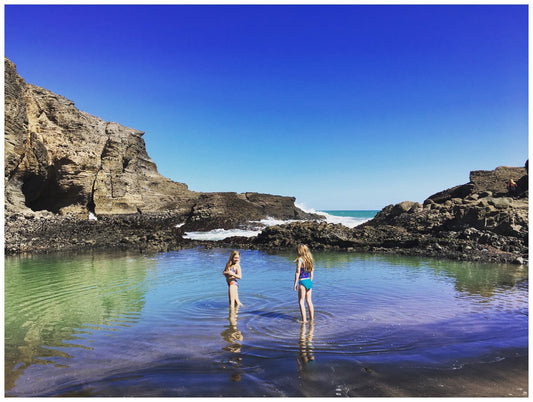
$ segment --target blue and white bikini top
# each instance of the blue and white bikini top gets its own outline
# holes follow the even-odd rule
[[[310,279],[311,275],[311,273],[305,269],[305,267],[303,259],[300,256],[299,260],[301,261],[302,265],[300,272],[299,279],[301,280],[306,279]]]

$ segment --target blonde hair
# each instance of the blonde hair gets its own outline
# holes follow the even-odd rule
[[[310,272],[313,270],[314,266],[313,257],[309,249],[306,245],[302,244],[299,244],[297,248],[298,257],[302,258],[304,265],[306,271]]]
[[[227,263],[226,264],[224,271],[231,267],[231,266],[235,264],[233,264],[233,259],[235,255],[240,255],[239,251],[235,250],[233,250],[230,255]]]

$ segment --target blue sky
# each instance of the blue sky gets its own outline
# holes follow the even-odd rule
[[[193,191],[251,191],[296,196],[296,202],[312,209],[375,209],[406,200],[421,202],[438,191],[468,182],[470,170],[490,170],[500,166],[522,166],[528,157],[528,5],[430,5],[426,6],[298,5],[189,5],[127,6],[5,5],[5,55],[17,65],[18,72],[27,82],[44,87],[73,100],[78,108],[100,118],[144,131],[147,150],[162,175],[187,184]]]

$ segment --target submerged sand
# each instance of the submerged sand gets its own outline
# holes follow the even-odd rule
[[[318,389],[307,389],[306,396],[394,397],[528,397],[528,358],[526,354],[519,356],[508,356],[500,361],[485,363],[471,362],[457,369],[421,368],[400,368],[390,365],[367,367],[362,367],[355,372],[345,367],[346,371],[341,376],[338,371],[342,368],[337,367],[336,379],[337,383],[335,395],[321,395]]]

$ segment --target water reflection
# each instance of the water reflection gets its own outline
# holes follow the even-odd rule
[[[229,324],[221,334],[222,338],[228,343],[222,349],[231,353],[224,367],[230,371],[230,377],[231,381],[237,382],[241,380],[242,376],[239,369],[240,364],[242,360],[241,353],[243,337],[242,333],[237,326],[239,307],[230,307],[228,317]]]
[[[67,367],[72,358],[73,348],[92,349],[91,344],[86,337],[104,326],[108,330],[129,326],[137,321],[144,302],[147,261],[125,257],[114,258],[108,254],[93,254],[71,258],[63,256],[10,257],[5,259],[5,281],[8,285],[5,289],[5,381],[7,391],[13,387],[17,379],[29,367],[34,364],[52,365],[56,367]]]
[[[349,270],[353,273],[352,269],[355,264],[361,270],[378,268],[382,271],[386,269],[413,275],[413,279],[417,279],[420,273],[429,272],[437,278],[449,278],[453,280],[457,291],[473,295],[478,295],[488,298],[492,297],[502,289],[508,289],[518,285],[528,278],[528,266],[493,264],[445,260],[407,256],[387,255],[378,255],[343,252],[328,252],[316,250],[313,254],[317,268],[317,274],[321,274],[320,269],[324,272]],[[280,256],[286,260],[291,265],[295,254],[288,252],[280,252]]]
[[[246,309],[229,309],[225,302],[226,286],[220,283],[220,264],[229,253],[224,249],[192,249],[159,254],[152,258],[145,256],[53,258],[6,258],[5,275],[5,384],[7,396],[56,396],[70,394],[100,396],[190,396],[329,395],[331,384],[339,384],[340,371],[331,370],[340,361],[354,362],[356,368],[407,362],[420,367],[454,367],[460,359],[501,359],[501,351],[516,349],[527,355],[528,284],[527,268],[350,253],[316,253],[317,316],[315,323],[297,324],[297,307],[291,285],[294,275],[294,253],[270,255],[257,251],[242,251],[248,268],[242,285],[248,300]],[[321,377],[326,371],[332,374],[326,385]]]
[[[314,349],[313,345],[314,327],[314,322],[310,321],[308,329],[306,323],[302,323],[300,328],[299,347],[299,353],[297,358],[298,370],[301,373],[307,370],[309,365],[315,362]]]
[[[437,262],[429,266],[437,273],[440,273],[454,279],[456,291],[473,295],[479,295],[485,298],[491,298],[502,289],[508,289],[514,287],[527,280],[528,276],[528,272],[527,267],[517,266],[493,265],[470,263],[453,263],[443,264]]]

